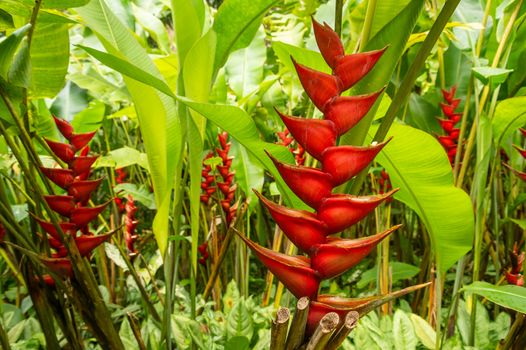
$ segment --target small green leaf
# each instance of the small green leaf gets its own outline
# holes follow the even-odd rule
[[[114,192],[120,197],[124,198],[131,194],[135,201],[139,202],[143,205],[149,209],[153,210],[157,209],[156,208],[153,192],[152,194],[149,189],[146,185],[139,185],[128,183],[122,183],[124,184],[119,184],[114,187]]]
[[[418,315],[414,314],[411,314],[410,317],[413,324],[414,330],[416,335],[420,341],[426,348],[431,349],[435,349],[436,339],[436,333],[435,331],[428,322]]]
[[[236,336],[231,338],[230,338],[225,345],[225,350],[248,350],[249,348],[250,343],[248,338],[243,336]]]
[[[393,319],[393,332],[395,348],[398,350],[411,350],[415,349],[418,342],[413,329],[413,325],[410,319],[404,311],[399,309],[395,311]]]
[[[0,44],[0,76],[7,80],[7,75],[16,51],[20,43],[32,25],[26,23],[26,25],[18,29],[12,33],[4,40]]]
[[[526,288],[513,285],[506,285],[496,286],[486,282],[477,281],[462,288],[463,292],[473,293],[481,296],[499,305],[522,313],[526,313]]]
[[[473,67],[472,70],[475,76],[484,84],[490,83],[492,87],[496,86],[503,83],[507,78],[508,76],[513,70],[503,68],[481,67]]]

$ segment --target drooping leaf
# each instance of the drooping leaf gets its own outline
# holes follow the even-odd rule
[[[484,84],[489,84],[493,87],[503,83],[507,79],[508,75],[512,72],[512,70],[503,68],[483,67],[475,67],[471,69],[473,70],[474,76],[480,80]]]
[[[443,273],[450,267],[472,247],[474,221],[472,204],[467,194],[454,186],[452,173],[450,164],[442,147],[431,135],[410,127],[394,123],[387,137],[394,137],[378,156],[377,161],[388,171],[393,187],[401,189],[393,196],[412,208],[422,220],[429,234],[433,251],[436,258],[438,269]],[[371,135],[376,131],[374,126],[371,131]]]
[[[180,125],[176,115],[176,107],[173,99],[159,92],[145,83],[130,78],[124,77],[125,82],[135,105],[141,130],[141,134],[144,141],[152,177],[156,204],[158,210],[152,226],[160,249],[163,254],[167,244],[168,230],[168,217],[170,206],[171,192],[176,172],[175,168],[181,156],[182,140]],[[147,54],[124,25],[111,11],[104,0],[92,0],[89,4],[76,10],[89,27],[98,35],[109,54],[119,57],[129,63],[128,68],[136,67],[147,73],[147,77],[153,76],[164,92],[171,94],[171,91],[164,81],[161,75]]]
[[[13,58],[18,47],[20,43],[32,25],[28,24],[22,27],[21,27],[12,33],[5,39],[0,43],[0,76],[7,80],[7,74]]]
[[[493,285],[487,282],[478,281],[463,287],[462,291],[479,295],[503,307],[511,309],[522,313],[526,313],[526,288],[513,285],[501,285],[499,286]]]
[[[515,132],[518,128],[524,126],[526,123],[526,96],[522,96],[518,97],[514,97],[506,99],[498,103],[492,120],[493,136],[496,146],[501,146],[511,133]]]

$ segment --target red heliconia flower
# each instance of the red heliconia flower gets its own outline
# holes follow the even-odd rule
[[[125,183],[128,175],[124,168],[116,168],[115,171],[117,175],[115,179],[116,183],[119,184]]]
[[[334,188],[348,181],[368,166],[388,142],[361,147],[357,146],[337,146],[337,138],[357,124],[369,111],[383,90],[368,95],[344,97],[339,95],[363,78],[374,66],[386,49],[347,56],[337,35],[327,24],[321,25],[313,20],[314,31],[319,48],[325,60],[333,70],[333,74],[319,72],[293,61],[301,83],[314,104],[324,115],[323,119],[307,119],[286,115],[277,111],[287,130],[277,135],[286,146],[292,143],[290,135],[314,158],[319,161],[321,168],[308,167],[283,163],[267,152],[284,181],[298,197],[315,210],[315,212],[288,208],[272,202],[256,192],[261,201],[265,205],[276,222],[290,240],[308,256],[291,256],[262,247],[245,237],[240,236],[265,266],[297,297],[308,296],[311,300],[308,327],[311,332],[322,316],[331,311],[340,310],[342,316],[353,308],[362,312],[372,305],[377,305],[409,291],[402,291],[385,296],[377,296],[364,299],[345,299],[345,303],[336,303],[328,296],[318,296],[319,285],[322,280],[338,276],[353,267],[372,251],[377,244],[397,229],[399,225],[372,236],[356,239],[333,238],[329,235],[343,231],[364,218],[383,202],[390,199],[397,189],[379,195],[359,196],[332,193]]]
[[[136,233],[136,228],[139,222],[135,216],[137,211],[137,207],[135,206],[134,201],[132,195],[128,195],[126,204],[125,205],[125,210],[126,214],[124,218],[125,226],[125,241],[128,251],[130,257],[133,257],[137,255],[137,251],[134,246],[138,236]]]
[[[305,159],[305,150],[301,144],[297,143],[293,145],[291,144],[295,141],[293,137],[289,136],[290,134],[289,130],[286,128],[281,132],[277,132],[276,135],[278,136],[279,140],[278,144],[282,145],[288,148],[294,156],[297,165],[304,165]]]
[[[460,99],[455,99],[456,86],[453,86],[449,91],[441,89],[445,102],[440,104],[443,113],[446,118],[445,119],[437,118],[440,125],[446,134],[443,136],[437,136],[438,140],[447,152],[451,164],[453,165],[456,157],[459,134],[459,129],[454,127],[461,119],[462,113],[456,113],[455,111],[460,102]]]
[[[517,243],[515,243],[513,249],[509,255],[510,257],[511,267],[505,274],[506,279],[509,284],[520,286],[524,286],[524,277],[522,274],[523,269],[523,265],[525,258],[525,252],[522,252],[519,254]]]
[[[213,157],[215,155],[211,150],[203,159],[202,181],[201,186],[204,192],[200,197],[201,202],[208,205],[210,200],[211,195],[216,192],[216,187],[212,185],[215,183],[215,178],[212,172],[212,166],[205,164],[205,161]]]
[[[206,240],[205,242],[198,246],[198,251],[201,256],[202,257],[198,259],[198,261],[201,265],[206,266],[206,262],[209,257],[208,247],[208,243]]]
[[[41,167],[42,173],[58,186],[65,190],[67,194],[63,195],[46,195],[45,199],[50,208],[62,216],[66,221],[60,222],[59,225],[63,233],[72,237],[81,255],[89,257],[93,250],[111,237],[113,232],[95,236],[89,232],[88,224],[96,218],[106,207],[111,201],[95,207],[86,207],[93,191],[101,184],[102,179],[88,180],[92,167],[98,156],[90,156],[88,143],[92,139],[96,132],[77,134],[67,121],[54,117],[57,127],[68,143],[63,143],[45,139],[47,144],[55,155],[67,164],[67,169]],[[55,226],[51,223],[36,217],[35,219],[46,234],[50,247],[55,251],[51,257],[41,257],[42,263],[57,274],[64,277],[73,277],[73,271],[71,262],[67,256],[67,251]],[[48,285],[54,285],[55,281],[48,275],[44,275],[41,280]],[[80,231],[80,236],[76,233]]]

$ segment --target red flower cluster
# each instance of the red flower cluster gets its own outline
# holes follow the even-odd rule
[[[511,268],[508,272],[507,270],[505,276],[509,284],[520,286],[524,286],[524,277],[522,274],[522,266],[525,258],[525,254],[523,251],[519,256],[517,244],[515,244],[513,249],[514,250],[510,252]]]
[[[116,183],[119,184],[125,183],[128,175],[124,168],[117,168],[119,169],[115,169],[115,171],[117,175],[115,179]],[[119,213],[122,213],[125,209],[125,204],[123,198],[117,197],[116,196],[114,200],[117,206]]]
[[[96,132],[78,134],[74,132],[73,128],[67,121],[54,117],[55,122],[60,132],[69,143],[62,143],[44,139],[56,156],[67,164],[67,168],[51,168],[41,167],[42,172],[54,183],[66,191],[67,195],[46,195],[45,199],[51,209],[67,220],[59,223],[64,234],[73,236],[81,256],[89,256],[95,248],[111,237],[112,233],[95,236],[89,231],[88,224],[96,218],[106,207],[111,201],[95,207],[87,207],[91,194],[100,184],[103,179],[89,180],[91,168],[98,156],[88,156],[89,149],[87,145]],[[58,274],[65,276],[72,276],[72,267],[65,248],[61,241],[57,231],[52,223],[35,217],[42,229],[48,234],[47,239],[51,248],[55,251],[50,258],[46,257],[41,259],[47,266]],[[53,284],[54,282],[48,275],[43,279],[48,283]],[[76,235],[79,230],[81,235]],[[76,155],[80,150],[80,156]]]
[[[125,232],[125,240],[128,251],[130,257],[133,257],[137,255],[137,252],[134,245],[138,237],[136,233],[136,228],[139,222],[135,216],[138,208],[134,204],[134,200],[132,195],[128,195],[127,200],[125,207],[126,216],[124,217],[125,227],[126,227]]]
[[[316,211],[315,213],[285,207],[270,201],[258,193],[259,198],[268,209],[276,222],[291,241],[308,256],[291,256],[262,247],[245,237],[241,237],[261,261],[297,298],[308,296],[311,301],[308,319],[308,332],[312,332],[322,317],[327,313],[333,311],[343,317],[348,311],[368,312],[372,304],[379,305],[383,296],[353,299],[318,294],[321,281],[341,275],[366,257],[378,243],[400,226],[396,226],[374,236],[357,239],[342,239],[329,236],[346,229],[355,224],[394,194],[396,189],[383,195],[357,196],[342,194],[331,194],[334,188],[346,182],[367,167],[387,142],[362,147],[356,146],[336,146],[337,138],[348,131],[365,116],[383,90],[368,95],[354,96],[339,95],[362,79],[374,66],[386,49],[345,56],[343,46],[338,36],[327,24],[323,25],[313,21],[316,40],[324,58],[333,71],[332,75],[316,71],[293,61],[301,83],[311,100],[324,115],[324,119],[320,120],[288,116],[278,112],[287,128],[297,141],[311,155],[321,163],[321,169],[285,164],[270,156],[283,179],[295,194]]]
[[[209,257],[208,246],[208,242],[205,241],[205,242],[198,246],[198,251],[201,256],[202,257],[198,259],[198,261],[201,265],[206,266],[206,262]]]
[[[228,140],[228,132],[223,132],[218,134],[218,138],[220,147],[215,150],[216,155],[221,158],[222,163],[216,167],[220,176],[216,177],[212,172],[212,166],[205,164],[205,160],[212,158],[214,154],[211,150],[203,160],[203,165],[202,176],[203,180],[201,186],[204,192],[200,197],[201,201],[205,204],[209,204],[209,201],[212,194],[216,192],[216,187],[212,185],[215,181],[223,197],[220,201],[221,206],[225,214],[227,227],[228,225],[229,227],[237,212],[237,204],[235,204],[235,193],[238,185],[233,183],[235,174],[235,171],[231,170],[232,162],[233,158],[228,155],[232,144]]]
[[[294,138],[290,136],[289,130],[285,128],[283,132],[277,132],[276,134],[280,140],[278,143],[279,144],[289,148],[289,149],[294,156],[295,157],[296,165],[304,165],[305,161],[305,149],[298,142],[294,147],[291,145],[294,140]]]
[[[449,91],[442,89],[442,93],[445,101],[445,103],[441,103],[441,108],[443,113],[446,118],[445,119],[437,118],[440,124],[441,128],[445,131],[446,135],[444,136],[438,136],[439,141],[446,150],[449,160],[452,165],[454,164],[457,151],[458,140],[460,129],[454,126],[460,121],[462,114],[460,113],[455,113],[455,109],[459,106],[460,99],[455,99],[456,86],[453,86]]]

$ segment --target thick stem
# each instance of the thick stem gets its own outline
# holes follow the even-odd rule
[[[335,9],[335,22],[334,29],[335,27],[335,31],[341,38],[342,20],[343,8],[343,4],[344,0],[336,0]]]
[[[367,6],[366,14],[363,26],[360,44],[360,49],[363,50],[366,46],[366,45],[370,38],[371,30],[377,3],[377,0],[369,0]]]

